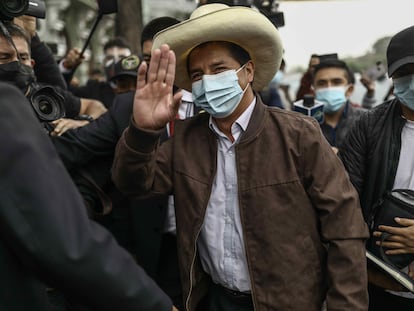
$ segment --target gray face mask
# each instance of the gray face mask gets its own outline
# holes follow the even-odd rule
[[[411,110],[414,111],[414,74],[412,75],[411,75],[393,79],[394,89],[393,94],[398,98],[400,102]]]

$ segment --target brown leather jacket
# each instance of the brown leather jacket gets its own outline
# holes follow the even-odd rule
[[[236,150],[240,210],[255,311],[274,310],[320,311],[323,300],[327,299],[328,310],[367,310],[367,279],[364,241],[368,236],[368,230],[362,216],[357,195],[340,161],[332,151],[315,120],[292,112],[266,107],[258,100],[248,127],[237,145]],[[122,191],[136,195],[147,195],[151,193],[172,193],[175,197],[179,260],[187,310],[195,310],[198,303],[207,292],[207,278],[199,261],[196,242],[202,225],[216,170],[217,141],[215,136],[208,126],[209,115],[205,113],[176,123],[174,137],[160,146],[158,140],[160,133],[141,130],[132,125],[126,130],[118,145],[114,164],[113,179]]]

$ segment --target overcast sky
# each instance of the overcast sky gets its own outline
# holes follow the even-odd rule
[[[285,57],[288,68],[300,65],[306,67],[312,53],[322,54],[331,53],[338,53],[340,57],[353,56],[359,56],[366,53],[379,38],[393,35],[399,31],[414,24],[414,0],[348,0],[336,1],[329,1],[287,2],[281,1],[279,9],[284,12],[286,25],[280,28],[280,32],[285,51]]]

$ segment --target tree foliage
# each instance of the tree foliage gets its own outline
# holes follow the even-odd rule
[[[356,57],[348,57],[343,59],[354,72],[362,72],[374,66],[377,62],[381,62],[386,65],[386,50],[389,43],[391,37],[382,37],[375,42],[372,47],[370,51],[364,55]]]

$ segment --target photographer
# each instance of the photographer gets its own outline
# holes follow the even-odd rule
[[[27,32],[31,40],[31,46],[30,46],[32,57],[35,62],[33,68],[38,82],[44,84],[55,86],[66,90],[67,86],[64,78],[60,71],[58,66],[50,49],[39,37],[36,31],[37,29],[37,21],[35,17],[26,15],[22,15],[13,19],[13,23],[19,26]]]
[[[4,56],[0,60],[0,81],[11,83],[18,87],[26,96],[30,95],[33,89],[37,89],[40,85],[36,83],[36,78],[33,69],[34,61],[31,57],[30,43],[30,39],[25,31],[20,27],[10,22],[4,22],[4,28],[0,33],[0,54]],[[60,135],[69,129],[85,125],[90,121],[100,116],[106,109],[101,103],[95,100],[80,98],[75,97],[69,92],[57,87],[50,88],[52,93],[51,95],[57,103],[49,104],[53,106],[46,110],[54,109],[59,110],[56,114],[60,117],[52,119],[59,119],[52,122],[54,128],[51,133],[52,136]],[[80,116],[86,115],[85,120],[75,120],[61,119],[63,116],[74,119]],[[4,32],[8,32],[15,47],[11,44]],[[61,100],[61,108],[56,107]],[[59,101],[59,97],[63,98]],[[49,121],[51,119],[45,118]]]
[[[71,92],[77,96],[91,98],[101,101],[108,109],[111,106],[116,94],[116,86],[112,83],[110,81],[113,76],[113,65],[123,58],[131,55],[131,49],[125,39],[121,37],[117,37],[106,42],[103,48],[104,56],[104,65],[103,69],[105,73],[105,80],[101,81],[94,79],[89,79],[85,85],[77,86],[72,85],[71,82],[73,76],[74,70],[83,60],[79,58],[81,52],[76,48],[71,49],[60,63],[59,65]]]
[[[29,310],[36,311],[51,310],[46,295],[45,283],[55,287],[92,310],[175,310],[170,300],[134,261],[132,257],[116,243],[113,237],[103,228],[87,218],[81,197],[66,172],[50,141],[42,132],[28,105],[27,101],[17,89],[4,83],[0,83],[0,141],[8,148],[3,148],[0,164],[1,177],[0,208],[0,273],[1,277],[0,310]]]

